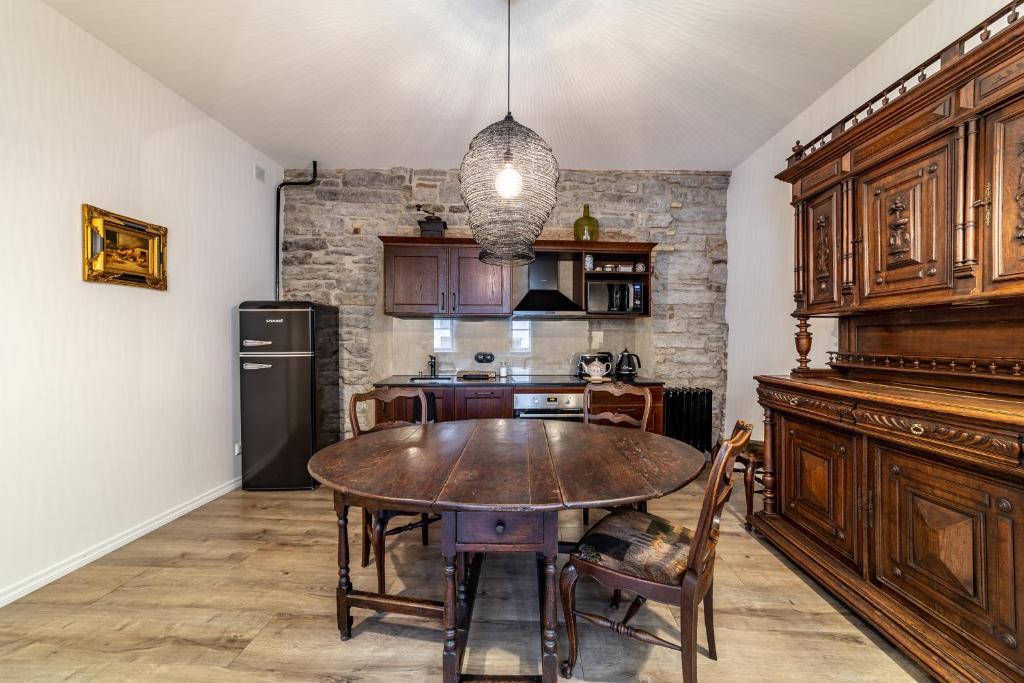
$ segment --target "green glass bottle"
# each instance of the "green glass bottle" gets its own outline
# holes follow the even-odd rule
[[[598,240],[599,228],[599,223],[597,219],[590,216],[589,208],[589,204],[583,204],[583,216],[575,221],[574,226],[574,234],[576,240],[585,240],[594,241]]]

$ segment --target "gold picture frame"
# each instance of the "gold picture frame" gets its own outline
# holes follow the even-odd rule
[[[83,280],[91,282],[112,283],[161,290],[167,290],[166,253],[167,228],[110,212],[84,203],[82,207],[83,225]]]

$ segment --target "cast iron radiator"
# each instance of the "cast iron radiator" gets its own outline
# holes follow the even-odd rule
[[[698,449],[706,452],[712,450],[712,390],[705,388],[666,388],[664,392],[663,405],[664,418],[663,431],[664,435],[684,442]]]

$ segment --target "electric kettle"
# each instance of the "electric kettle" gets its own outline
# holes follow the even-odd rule
[[[637,354],[630,353],[626,347],[618,356],[615,367],[615,373],[618,378],[634,378],[638,373],[641,363]]]

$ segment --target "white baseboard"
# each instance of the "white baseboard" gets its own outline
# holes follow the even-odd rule
[[[187,513],[241,486],[241,477],[239,476],[168,510],[146,521],[55,564],[27,578],[9,586],[0,588],[0,607],[20,598],[116,549],[133,541]]]

